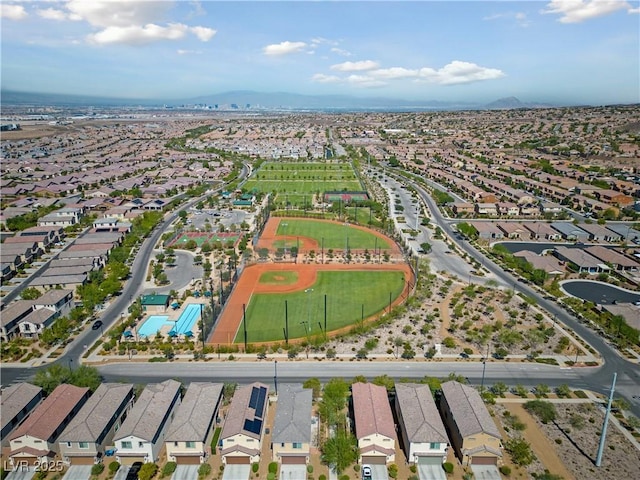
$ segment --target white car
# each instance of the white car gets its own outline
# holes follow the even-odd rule
[[[370,466],[368,465],[364,465],[362,469],[362,479],[365,480],[372,480],[372,471]]]

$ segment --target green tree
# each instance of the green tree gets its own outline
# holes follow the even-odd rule
[[[39,298],[42,294],[37,288],[33,287],[26,287],[21,293],[21,298],[24,300],[34,300]]]
[[[144,463],[138,473],[138,480],[150,480],[157,474],[158,466],[154,463]]]
[[[353,435],[344,431],[337,431],[335,435],[324,443],[321,448],[321,461],[325,464],[335,469],[338,474],[342,473],[345,469],[356,461],[358,457],[358,452],[357,441]]]
[[[542,423],[546,423],[554,421],[556,417],[556,411],[555,406],[551,403],[547,401],[539,400],[532,400],[524,403],[524,408],[530,413],[535,415],[539,418]]]
[[[51,393],[55,388],[61,384],[66,383],[81,387],[88,387],[91,391],[95,391],[102,381],[97,369],[93,367],[82,365],[74,370],[70,367],[64,366],[61,364],[54,364],[43,370],[39,370],[36,374],[33,381],[35,385],[40,386],[47,395]]]
[[[511,456],[513,463],[520,466],[526,466],[531,464],[534,460],[535,456],[528,442],[521,438],[512,438],[505,443],[505,449]]]

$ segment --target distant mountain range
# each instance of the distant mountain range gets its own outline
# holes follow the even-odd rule
[[[42,105],[77,107],[85,106],[163,108],[204,108],[226,110],[327,111],[404,111],[510,109],[531,108],[545,108],[559,106],[539,103],[524,103],[514,97],[503,98],[487,104],[464,102],[448,102],[435,100],[427,101],[416,101],[376,97],[358,97],[343,95],[306,95],[278,92],[232,91],[191,98],[166,100],[158,99],[134,99],[22,92],[3,90],[0,94],[0,102],[4,105]]]

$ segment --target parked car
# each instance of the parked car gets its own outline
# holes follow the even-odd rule
[[[372,470],[370,466],[368,465],[364,465],[362,469],[362,480],[372,480]]]
[[[136,462],[131,465],[131,466],[127,474],[126,480],[138,480],[138,474],[142,466],[142,462]]]

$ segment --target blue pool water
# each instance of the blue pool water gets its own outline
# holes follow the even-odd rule
[[[180,334],[184,334],[192,330],[192,328],[196,321],[200,316],[201,308],[201,304],[189,304],[181,314],[176,323],[174,329],[176,333]]]
[[[155,335],[165,324],[174,323],[168,321],[168,316],[160,315],[150,315],[145,322],[138,328],[138,335],[142,336],[146,336]]]
[[[178,321],[170,321],[166,315],[152,315],[148,317],[143,324],[138,328],[138,336],[147,336],[154,335],[166,325],[173,327],[171,331],[183,335],[189,332],[191,332],[194,325],[200,316],[201,308],[200,304],[188,304],[177,320]]]

